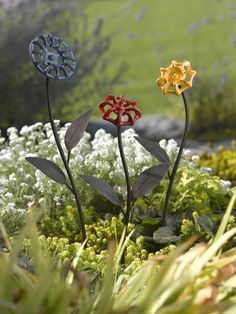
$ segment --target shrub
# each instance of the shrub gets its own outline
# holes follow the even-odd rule
[[[228,79],[224,75],[222,83],[219,79],[206,78],[203,80],[197,80],[195,83],[195,88],[188,91],[191,98],[191,129],[193,133],[198,135],[206,133],[205,140],[208,133],[209,135],[208,140],[219,140],[219,137],[226,136],[235,135],[236,129],[235,130],[236,112],[236,93],[234,87],[230,82],[234,78]]]

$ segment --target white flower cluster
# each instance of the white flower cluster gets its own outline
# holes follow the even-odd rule
[[[0,136],[0,212],[9,211],[25,211],[31,206],[32,202],[40,204],[49,209],[56,207],[63,207],[69,204],[73,204],[73,197],[65,186],[53,182],[38,170],[37,170],[25,160],[25,156],[36,156],[46,158],[53,161],[63,168],[62,162],[56,147],[50,124],[48,123],[44,125],[40,122],[30,126],[25,126],[19,131],[15,128],[8,128],[8,140]],[[103,179],[116,188],[114,189],[125,197],[126,193],[123,167],[119,153],[117,142],[117,138],[113,137],[100,128],[92,141],[90,134],[85,132],[79,144],[72,150],[71,154],[70,165],[73,173],[78,182],[78,190],[84,206],[88,205],[86,196],[88,192],[88,187],[79,177],[80,174],[89,174]],[[157,162],[135,139],[135,133],[133,129],[128,129],[122,133],[122,138],[124,146],[124,151],[129,169],[130,176],[135,177],[144,170]],[[162,140],[159,145],[166,150],[172,162],[176,156],[179,148],[174,140]],[[198,163],[199,157],[191,154],[190,150],[184,150],[183,156],[181,164],[190,168],[197,167]],[[55,121],[56,123],[61,143],[64,143],[64,136],[67,129],[70,124],[66,124],[64,127],[60,128],[60,121]],[[62,148],[66,151],[64,144]]]
[[[162,139],[159,143],[162,148],[166,151],[172,163],[174,162],[176,158],[179,151],[179,148],[176,141],[172,139],[168,140]],[[197,155],[192,154],[192,152],[188,149],[184,149],[183,151],[182,158],[180,164],[180,165],[185,166],[186,166],[189,168],[195,168],[199,163],[199,156]]]
[[[231,182],[227,180],[222,180],[222,179],[218,182],[220,182],[220,186],[221,188],[222,194],[226,194],[230,189],[232,184],[231,183]]]

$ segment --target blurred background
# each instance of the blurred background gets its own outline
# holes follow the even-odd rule
[[[189,60],[193,68],[198,74],[193,87],[187,94],[191,108],[192,132],[198,136],[206,133],[217,136],[235,134],[236,122],[236,1],[222,0],[115,0],[4,0],[0,1],[0,128],[5,129],[10,126],[19,127],[39,121],[48,121],[45,94],[45,78],[36,71],[29,58],[28,49],[31,40],[39,34],[52,33],[61,37],[72,47],[78,61],[77,73],[67,82],[52,82],[53,105],[55,116],[63,122],[72,121],[89,107],[95,107],[109,93],[116,95],[124,94],[128,98],[136,100],[145,115],[152,114],[182,118],[184,113],[181,98],[174,95],[163,96],[161,91],[154,83],[159,74],[159,67],[168,67],[173,59],[178,61]],[[95,108],[93,117],[98,117],[99,113]]]

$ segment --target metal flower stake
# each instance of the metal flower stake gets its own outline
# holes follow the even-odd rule
[[[129,221],[131,216],[131,212],[137,198],[142,197],[152,191],[159,183],[168,170],[170,163],[169,158],[164,150],[159,145],[140,137],[136,137],[136,139],[141,145],[161,162],[159,164],[147,169],[131,182],[123,147],[121,132],[122,126],[132,126],[141,116],[141,112],[137,107],[137,102],[128,100],[123,96],[116,97],[112,95],[107,95],[105,100],[99,103],[98,106],[103,119],[115,125],[117,129],[118,146],[123,166],[125,177],[127,193],[125,210],[123,210],[119,197],[111,186],[105,181],[90,175],[82,175],[81,177],[101,194],[113,203],[120,206],[121,213],[123,214],[126,234],[127,234]]]
[[[196,74],[196,71],[192,70],[189,61],[185,61],[181,63],[173,60],[170,66],[166,68],[160,68],[161,77],[156,80],[157,85],[161,87],[164,94],[171,94],[182,95],[185,111],[185,124],[184,131],[179,151],[172,170],[169,176],[169,182],[164,203],[161,221],[162,224],[165,224],[166,220],[167,213],[169,200],[174,181],[180,161],[182,155],[186,140],[187,134],[189,127],[189,113],[187,101],[185,96],[184,91],[192,86],[192,82],[193,78]]]
[[[112,95],[108,95],[105,100],[106,101],[101,102],[98,106],[103,118],[104,119],[114,124],[117,128],[118,145],[121,158],[125,175],[127,194],[126,212],[124,213],[125,225],[127,227],[129,222],[132,206],[133,197],[131,189],[131,185],[129,173],[127,164],[123,148],[121,133],[121,126],[130,126],[134,125],[135,121],[141,117],[141,111],[137,107],[136,101],[131,101],[127,100],[124,96],[116,97]]]
[[[86,240],[86,235],[84,219],[81,204],[76,186],[69,164],[71,151],[79,142],[82,137],[87,125],[92,112],[91,109],[86,112],[73,122],[66,132],[64,140],[65,146],[67,150],[67,157],[60,142],[57,132],[53,117],[51,105],[50,86],[50,80],[65,80],[71,77],[74,73],[76,69],[76,59],[70,47],[65,43],[63,39],[51,34],[45,35],[41,34],[32,40],[29,47],[29,53],[34,65],[46,78],[46,91],[48,112],[51,125],[56,144],[67,174],[67,179],[62,169],[53,162],[44,158],[34,157],[26,157],[26,160],[50,178],[56,182],[66,185],[69,190],[73,193],[78,210],[81,231],[83,240]]]

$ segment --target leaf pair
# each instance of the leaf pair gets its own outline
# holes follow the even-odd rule
[[[154,166],[147,169],[140,174],[136,179],[134,183],[132,188],[133,194],[135,198],[141,197],[151,192],[160,182],[168,170],[170,165],[170,160],[166,152],[160,147],[159,143],[153,142],[148,140],[141,137],[135,137],[136,140],[150,153],[162,163]]]
[[[66,134],[64,139],[65,145],[69,153],[77,144],[78,144],[82,137],[89,121],[92,112],[92,108],[79,117],[77,120],[75,120],[67,130]],[[64,173],[62,169],[53,162],[47,159],[38,157],[26,157],[26,160],[43,173],[51,179],[56,182],[62,184],[68,184]]]
[[[132,193],[134,198],[141,197],[149,193],[159,184],[161,180],[168,170],[170,165],[170,161],[168,156],[166,152],[161,148],[159,144],[145,139],[140,137],[136,137],[136,140],[148,151],[162,163],[154,166],[142,172],[136,179],[132,187]],[[81,175],[81,178],[89,184],[98,192],[114,204],[120,206],[121,204],[118,196],[112,187],[112,186],[103,180],[89,175]]]

